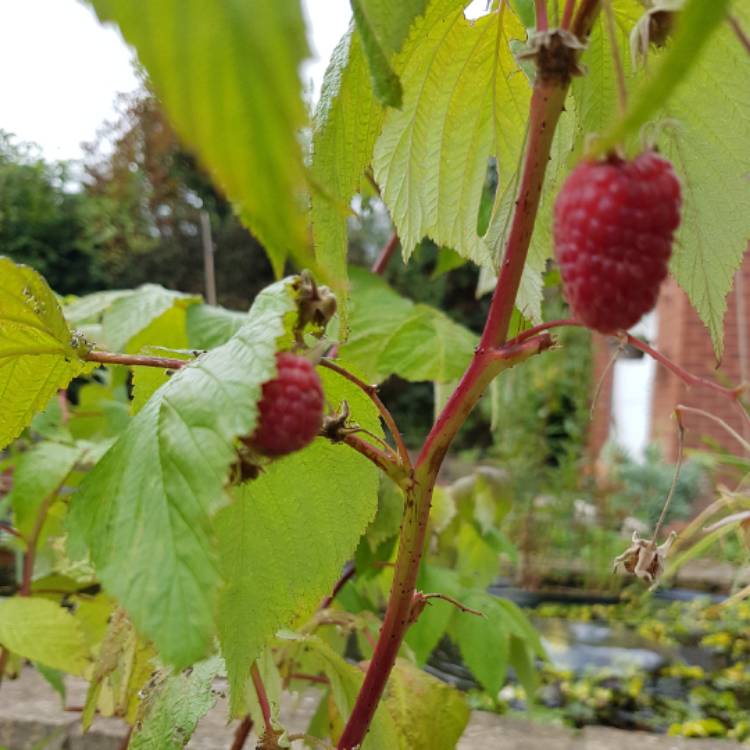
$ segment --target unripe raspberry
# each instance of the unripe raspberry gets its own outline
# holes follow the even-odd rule
[[[555,253],[560,267],[565,295],[576,318],[597,331],[608,333],[629,328],[655,306],[660,286],[667,274],[674,233],[680,222],[681,190],[670,161],[649,150],[631,161],[614,157],[598,162],[583,162],[574,169],[562,187],[555,203],[554,237]]]
[[[259,409],[259,419],[257,428],[248,442],[252,449],[265,456],[276,457],[297,451],[309,444],[319,432],[322,423],[324,399],[321,381],[313,365],[308,359],[288,353],[280,353],[276,355],[277,373],[276,378],[264,384]]]

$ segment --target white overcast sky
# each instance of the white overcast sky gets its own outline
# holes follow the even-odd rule
[[[38,143],[47,159],[74,159],[81,156],[80,143],[92,140],[101,124],[113,114],[113,103],[116,93],[132,91],[136,86],[130,52],[115,29],[101,26],[92,11],[78,0],[0,0],[0,129],[14,133],[18,139]],[[349,0],[302,0],[307,13],[311,46],[316,58],[303,69],[305,80],[313,79],[318,90],[330,54],[347,27],[351,14]]]

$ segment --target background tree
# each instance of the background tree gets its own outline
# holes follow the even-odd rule
[[[119,97],[117,119],[104,125],[95,142],[85,145],[83,188],[87,196],[85,233],[88,246],[97,254],[109,287],[137,286],[148,281],[195,293],[204,293],[200,214],[203,208],[209,213],[214,237],[217,288],[220,302],[228,307],[245,309],[256,293],[273,279],[272,270],[260,245],[240,223],[226,199],[220,194],[189,152],[185,150],[167,121],[156,98],[145,83],[137,92]]]
[[[21,263],[30,265],[44,275],[58,292],[83,294],[101,288],[104,281],[90,245],[84,241],[83,228],[86,218],[86,196],[75,190],[72,184],[69,166],[63,163],[46,163],[35,146],[17,141],[8,133],[0,131],[0,244],[1,252]]]

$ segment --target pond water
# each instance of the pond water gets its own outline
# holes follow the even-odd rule
[[[712,615],[711,599],[701,592],[672,590],[652,599],[646,608],[625,614],[622,608],[612,606],[617,600],[576,595],[541,596],[503,588],[502,594],[522,605],[542,637],[549,659],[539,666],[541,683],[535,706],[558,713],[564,722],[574,725],[601,724],[623,728],[701,736],[750,738],[750,724],[745,718],[750,705],[750,613]],[[445,638],[430,658],[428,671],[459,688],[480,697],[479,686],[462,662],[459,650]],[[509,683],[496,698],[475,698],[498,710],[528,710],[526,696],[514,682],[512,671]]]

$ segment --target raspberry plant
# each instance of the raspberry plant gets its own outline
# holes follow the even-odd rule
[[[280,274],[288,261],[301,270],[261,292],[246,315],[203,304],[200,299],[152,285],[61,302],[36,272],[0,258],[0,442],[11,483],[3,532],[22,560],[17,593],[0,604],[0,675],[13,675],[29,659],[53,682],[61,672],[85,676],[91,683],[82,716],[86,728],[97,710],[122,716],[133,726],[130,747],[183,748],[201,715],[215,702],[210,689],[217,674],[227,675],[231,715],[242,719],[236,747],[253,723],[266,749],[289,745],[278,715],[279,694],[312,678],[328,686],[308,733],[340,749],[454,748],[469,716],[461,695],[418,669],[444,632],[450,633],[483,688],[496,695],[510,665],[532,692],[540,641],[517,607],[487,595],[499,554],[511,547],[497,530],[510,498],[503,478],[485,470],[449,488],[436,483],[454,436],[495,377],[553,346],[552,328],[583,323],[616,334],[650,306],[666,265],[678,204],[667,160],[683,185],[682,218],[669,267],[706,323],[720,356],[725,299],[748,240],[747,190],[750,114],[747,90],[750,9],[746,0],[671,3],[667,37],[656,50],[647,40],[654,9],[635,0],[498,0],[471,22],[459,0],[410,0],[392,7],[376,0],[352,0],[355,21],[332,55],[315,115],[306,112],[298,70],[308,53],[299,1],[185,3],[92,0],[102,21],[114,21],[135,48],[176,129],[211,172]],[[436,309],[401,298],[376,274],[347,268],[347,209],[355,196],[376,191],[390,213],[396,233],[373,268],[380,273],[400,241],[405,262],[425,236],[481,268],[482,287],[495,287],[485,326],[479,338]],[[394,373],[412,382],[429,380],[450,393],[418,455],[408,453],[394,419],[377,394],[377,384]],[[553,251],[553,212],[561,271],[576,320],[540,321],[542,289]],[[631,335],[630,340],[688,382],[738,399],[740,391],[695,378]],[[636,195],[622,214],[604,208],[597,176]],[[476,231],[488,164],[496,166],[498,181],[486,233]],[[450,538],[464,551],[450,568],[432,558],[421,566],[428,536],[433,545]],[[288,364],[305,356],[304,389],[284,388],[284,409],[267,396],[288,381]],[[593,303],[580,278],[623,296],[617,315]],[[301,439],[294,445],[276,439],[277,412],[307,415],[288,427]],[[387,592],[382,623],[360,603],[368,588]],[[344,659],[341,633],[355,633],[364,662],[360,668]],[[591,242],[601,225],[613,238],[602,251],[611,263],[592,263]],[[306,444],[319,417],[319,377],[326,405],[319,436]],[[72,404],[64,391],[75,378],[84,383]]]

